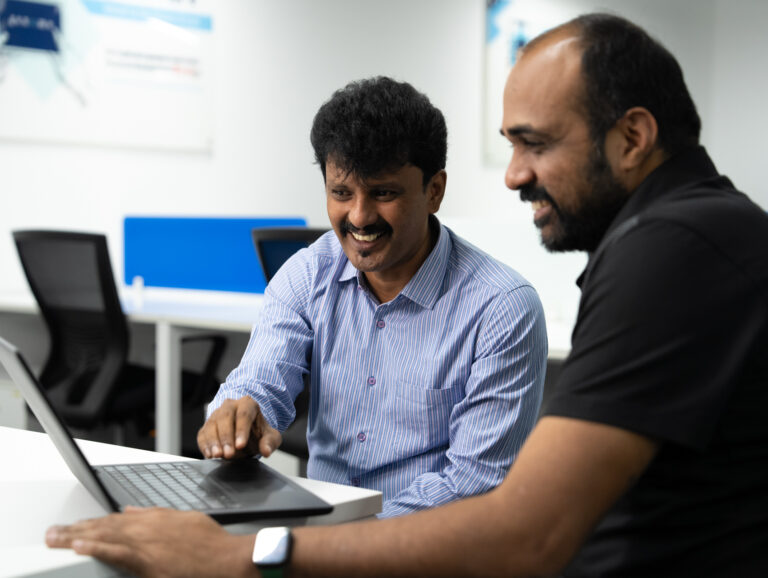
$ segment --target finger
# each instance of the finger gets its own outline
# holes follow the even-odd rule
[[[208,440],[208,458],[218,458],[222,457],[222,452],[219,433],[220,422],[217,420],[211,424],[208,430],[209,437]]]
[[[131,574],[140,575],[142,574],[138,558],[128,545],[108,543],[91,540],[78,539],[73,541],[72,548],[77,554],[91,556],[106,563],[125,569]]]
[[[259,452],[263,457],[268,457],[282,444],[282,437],[279,431],[271,427],[265,420],[261,427],[262,434],[258,444]]]
[[[208,431],[209,435],[208,442],[208,458],[219,458],[223,457],[221,437],[221,432],[230,427],[229,422],[231,420],[231,416],[227,416],[226,420],[224,415],[219,415],[217,420],[212,423]]]
[[[90,539],[103,538],[110,530],[114,525],[119,524],[118,514],[112,514],[102,518],[82,520],[70,525],[58,525],[50,527],[46,532],[45,539],[47,546],[54,548],[64,548],[71,547],[72,542],[77,539]]]
[[[226,446],[232,444],[235,416],[239,401],[231,400],[225,400],[222,404],[211,416],[208,421],[209,426],[206,430],[208,451],[208,458],[216,458],[227,457]]]
[[[45,543],[50,548],[68,548],[71,544],[71,535],[66,531],[64,526],[53,526],[48,528],[45,535]]]
[[[261,417],[260,409],[257,403],[251,398],[245,397],[238,400],[238,404],[235,421],[235,438],[232,445],[233,455],[235,449],[240,450],[245,450],[248,445],[250,437],[254,434],[253,429],[254,424],[258,424]],[[260,436],[257,432],[256,439]]]
[[[221,445],[221,458],[230,459],[234,457],[237,450],[237,445],[236,441],[238,429],[243,422],[249,423],[253,418],[254,413],[253,408],[256,404],[250,397],[244,396],[237,400],[232,400],[228,407],[229,411],[226,422],[219,422],[219,441]]]
[[[199,430],[197,436],[197,441],[198,447],[200,451],[204,458],[210,458],[210,451],[207,432],[209,425],[207,421]]]
[[[227,410],[226,404],[214,411],[199,430],[197,438],[198,446],[205,458],[210,458],[214,457],[214,451],[218,443],[218,421]]]

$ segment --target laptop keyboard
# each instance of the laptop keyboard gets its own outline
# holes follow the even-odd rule
[[[236,501],[226,495],[221,487],[214,486],[202,473],[182,462],[143,464],[131,464],[112,466],[102,466],[98,469],[108,475],[132,495],[139,506],[158,506],[183,510],[203,510],[229,508],[237,505]]]

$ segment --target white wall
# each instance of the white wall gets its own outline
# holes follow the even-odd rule
[[[715,18],[717,23],[713,44],[715,48],[710,82],[711,114],[704,120],[709,126],[707,145],[719,169],[732,178],[736,186],[747,193],[764,208],[768,209],[768,187],[764,170],[768,151],[765,140],[768,133],[768,114],[764,105],[768,94],[768,51],[768,2],[764,0],[716,0]]]
[[[11,229],[39,227],[104,231],[108,234],[116,272],[122,271],[121,225],[124,214],[205,215],[268,215],[305,214],[313,226],[326,224],[321,176],[313,161],[308,135],[314,112],[333,91],[353,79],[384,73],[409,82],[428,94],[446,116],[449,127],[449,188],[440,216],[462,234],[519,269],[537,285],[550,315],[568,321],[573,317],[579,295],[572,282],[585,261],[582,255],[548,255],[539,245],[528,208],[503,186],[503,168],[484,165],[481,147],[484,22],[485,0],[227,0],[214,3],[216,95],[214,151],[209,155],[0,141],[0,187],[3,203],[0,218],[0,293],[26,288],[9,235]],[[564,13],[606,7],[639,21],[678,55],[705,123],[704,139],[720,166],[767,208],[768,192],[757,177],[767,120],[758,103],[765,93],[767,78],[763,54],[768,53],[768,35],[764,34],[768,4],[762,0],[603,0],[550,0],[561,5]]]

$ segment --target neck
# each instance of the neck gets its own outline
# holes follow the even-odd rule
[[[626,175],[624,183],[625,188],[629,191],[634,192],[647,177],[657,168],[666,161],[669,157],[661,148],[655,148],[636,169]]]
[[[404,268],[395,271],[362,273],[370,290],[380,303],[386,303],[394,299],[403,289],[418,271],[433,249],[439,236],[440,227],[437,221],[430,219],[427,233],[428,237],[427,242],[422,244],[421,248],[413,257]]]

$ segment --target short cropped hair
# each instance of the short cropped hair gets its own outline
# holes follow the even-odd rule
[[[643,29],[623,18],[606,13],[593,13],[580,16],[554,30],[573,29],[580,38],[582,49],[582,73],[585,89],[585,105],[591,136],[596,143],[602,143],[607,133],[628,109],[637,106],[650,110],[658,125],[660,146],[668,156],[699,143],[701,121],[684,80],[683,72],[674,56]]]
[[[331,160],[341,168],[361,178],[368,178],[410,164],[422,170],[424,187],[438,171],[445,168],[447,152],[447,129],[443,115],[426,96],[407,83],[381,76],[350,83],[334,93],[330,99],[321,106],[314,119],[310,137],[316,158],[325,179],[327,161]]]

